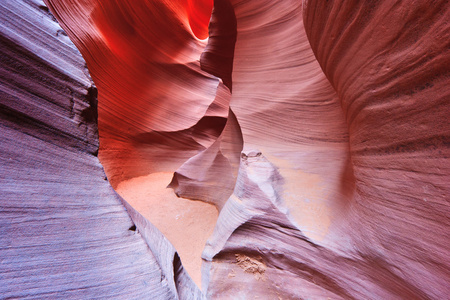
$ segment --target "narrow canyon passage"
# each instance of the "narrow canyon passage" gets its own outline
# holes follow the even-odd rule
[[[450,3],[446,0],[381,2],[296,0],[6,0],[0,4],[0,125],[2,129],[0,187],[0,294],[12,298],[252,299],[445,299],[450,293],[449,229],[450,225],[450,124],[447,119],[450,111]]]
[[[207,239],[211,236],[218,217],[218,211],[213,205],[198,201],[194,201],[177,197],[171,188],[166,188],[168,182],[172,179],[173,173],[167,172],[160,172],[151,174],[146,176],[136,177],[122,182],[115,188],[117,192],[133,206],[138,211],[161,231],[174,246],[180,256],[181,261],[189,274],[197,285],[201,288],[201,254],[205,246]]]
[[[238,281],[249,281],[245,273],[228,277],[237,262],[230,254],[244,255],[265,265],[266,286],[281,286],[287,275],[272,275],[272,268],[279,268],[275,253],[292,253],[291,244],[305,249],[285,259],[295,265],[309,255],[316,259],[308,265],[315,277],[322,278],[315,295],[349,297],[364,289],[383,297],[399,292],[410,296],[417,292],[406,288],[416,280],[412,275],[401,276],[404,284],[392,290],[384,290],[385,279],[366,280],[361,286],[350,287],[348,277],[366,276],[363,268],[354,268],[362,262],[374,269],[377,264],[385,265],[379,276],[396,280],[398,266],[408,270],[413,266],[427,273],[435,269],[421,266],[410,259],[421,251],[400,230],[405,225],[396,217],[387,221],[385,211],[395,214],[401,210],[380,206],[380,200],[404,207],[403,197],[395,196],[383,182],[388,177],[400,186],[407,184],[397,177],[381,173],[378,161],[371,158],[373,147],[383,148],[383,144],[406,143],[415,130],[388,112],[377,118],[378,106],[372,99],[390,99],[386,91],[377,96],[374,88],[353,91],[342,81],[349,72],[343,69],[341,78],[333,73],[344,65],[326,60],[318,37],[331,31],[332,36],[355,44],[362,50],[349,49],[359,58],[361,78],[377,78],[373,73],[378,64],[368,71],[363,64],[375,64],[366,55],[380,44],[359,43],[351,37],[363,29],[344,24],[341,32],[336,33],[327,26],[318,34],[316,29],[325,19],[313,22],[318,4],[313,1],[215,1],[207,40],[199,40],[192,31],[191,7],[182,0],[171,6],[159,1],[139,1],[133,4],[110,1],[65,7],[64,1],[49,1],[83,53],[92,76],[99,90],[99,108],[100,158],[111,183],[125,199],[158,226],[180,252],[181,261],[199,284],[201,243],[207,242],[203,252],[202,288],[210,298],[248,292],[238,288]],[[338,18],[348,9],[352,11],[347,18],[377,23],[387,8],[383,6],[370,7],[335,4],[320,10],[322,18],[327,13]],[[195,223],[186,222],[185,232],[196,245],[180,241],[182,228],[176,228],[169,216],[173,211],[175,216],[190,212]],[[292,231],[281,238],[288,244],[277,246],[263,236],[273,236],[278,221]],[[408,239],[412,256],[403,257],[389,243],[401,237]],[[406,129],[404,137],[385,133],[384,122]],[[301,269],[286,267],[301,280],[309,280]],[[364,169],[372,164],[374,183],[370,184]],[[240,234],[247,226],[254,226],[255,236]],[[334,270],[324,266],[341,260],[341,265]],[[329,55],[348,59],[344,50]],[[270,225],[263,225],[258,217],[267,215]],[[434,293],[433,288],[420,285],[421,292]],[[434,99],[437,106],[444,104],[445,95]],[[444,254],[442,244],[435,244],[437,255]],[[347,275],[337,279],[337,269],[346,270]],[[412,102],[406,111],[414,111],[419,102]],[[251,283],[260,294],[262,282]],[[432,214],[441,204],[424,210]],[[393,62],[387,54],[382,60],[386,64]],[[257,256],[245,254],[259,248]],[[331,37],[326,43],[341,43]],[[393,100],[389,109],[399,109]],[[189,201],[182,197],[213,204]],[[265,228],[262,237],[255,233]],[[227,284],[217,279],[226,276]],[[363,31],[361,38],[371,38]],[[381,221],[374,228],[373,220]],[[397,262],[392,266],[390,256]],[[434,22],[442,22],[438,15]],[[169,183],[169,174],[175,174]],[[299,244],[299,235],[305,242]]]
[[[213,1],[177,1],[171,7],[157,1],[140,1],[130,4],[113,1],[103,1],[89,3],[52,1],[51,5],[62,16],[68,16],[72,9],[77,9],[76,22],[70,22],[68,31],[75,32],[78,39],[83,34],[92,38],[79,44],[85,55],[88,67],[99,92],[99,127],[100,145],[99,156],[109,181],[119,194],[140,213],[159,229],[175,247],[185,268],[196,284],[201,287],[201,255],[207,239],[213,231],[219,212],[214,205],[177,197],[173,189],[167,187],[171,182],[174,172],[190,158],[210,147],[222,134],[228,117],[229,91],[217,78],[201,70],[199,59],[207,44],[208,27]],[[147,37],[147,28],[165,28]]]

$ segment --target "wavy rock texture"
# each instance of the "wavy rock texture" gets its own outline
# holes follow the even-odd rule
[[[181,266],[179,258],[172,246],[160,232],[118,196],[107,181],[102,167],[96,155],[98,151],[97,118],[97,90],[89,76],[81,55],[49,13],[42,1],[1,1],[0,6],[0,45],[1,141],[0,214],[0,294],[2,299],[40,299],[63,298],[83,299],[104,298],[137,298],[181,299],[201,298],[201,294]]]
[[[160,298],[268,299],[446,299],[450,293],[449,229],[450,135],[450,82],[450,6],[447,1],[370,1],[224,0],[172,1],[160,0],[118,1],[47,0],[48,7],[65,31],[59,30],[40,1],[4,2],[2,22],[2,125],[7,133],[1,149],[5,154],[2,200],[2,265],[7,296],[52,296],[51,292],[74,297],[116,296]],[[66,33],[82,54],[98,91],[99,157],[111,184],[127,201],[113,194],[97,159],[96,92],[80,56],[66,36],[57,33]],[[17,26],[17,17],[33,25]],[[68,277],[68,271],[77,275],[75,281]],[[44,283],[52,277],[52,285]]]
[[[387,3],[369,3],[364,5],[350,1],[335,1],[331,6],[319,1],[308,1],[304,13],[306,30],[313,50],[324,72],[338,94],[348,125],[350,136],[350,149],[356,182],[355,194],[351,199],[351,208],[355,217],[351,227],[359,227],[358,238],[362,241],[370,241],[369,245],[355,244],[365,258],[378,263],[401,284],[395,292],[400,294],[400,288],[408,289],[418,297],[446,298],[449,291],[449,269],[448,248],[450,169],[449,157],[450,127],[448,120],[450,109],[450,90],[449,85],[450,67],[450,4],[446,1],[427,2],[422,0],[407,6],[399,1]]]

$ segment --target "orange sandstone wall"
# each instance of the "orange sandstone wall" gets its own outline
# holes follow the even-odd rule
[[[148,252],[138,259],[155,261],[159,268],[147,278],[168,279],[135,287],[135,291],[154,298],[209,299],[259,298],[264,299],[445,299],[450,292],[449,230],[450,158],[450,84],[450,6],[448,1],[392,1],[200,0],[194,1],[142,0],[131,1],[113,0],[46,0],[48,7],[83,56],[98,92],[98,111],[99,157],[109,181],[126,198],[122,202],[135,224],[136,238]],[[90,93],[85,85],[71,82],[53,83],[62,89],[68,85],[74,99]],[[92,141],[79,147],[95,161],[97,128],[91,125]],[[50,53],[62,64],[71,58],[53,49],[74,49],[68,40],[60,48],[50,47]],[[9,32],[20,30],[5,17],[2,36],[24,45]],[[113,245],[118,247],[131,238],[127,235],[117,240],[101,239],[102,251]],[[20,6],[2,4],[2,9],[12,16],[17,9],[33,5],[25,1]],[[20,62],[22,55],[8,43],[2,51],[15,53],[12,59]],[[83,196],[96,195],[99,183],[92,179],[93,185]],[[43,249],[41,243],[55,239],[37,235],[36,249]],[[13,133],[9,134],[5,149],[14,148]],[[25,266],[16,262],[7,266],[18,272]],[[74,262],[74,249],[65,249],[70,263]],[[17,121],[14,129],[21,134],[27,127]],[[85,264],[91,256],[83,252],[80,260]],[[17,216],[16,221],[24,231],[28,227]],[[72,84],[80,85],[81,93],[74,93]],[[3,70],[12,70],[15,63],[3,65]],[[95,277],[98,273],[96,269],[83,274]],[[57,290],[62,293],[67,288],[62,282]],[[26,86],[43,81],[35,77]],[[74,281],[70,288],[81,286],[80,281]],[[26,115],[42,114],[28,109]],[[108,193],[105,204],[115,198]],[[87,289],[86,296],[94,295],[93,289]],[[49,127],[68,128],[60,123]],[[187,218],[174,226],[180,216]],[[93,223],[83,219],[83,227]],[[38,24],[36,16],[26,15]],[[20,176],[7,183],[20,182]],[[62,262],[54,261],[56,271]],[[32,287],[43,288],[39,282]]]

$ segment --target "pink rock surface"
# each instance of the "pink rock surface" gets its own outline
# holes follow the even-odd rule
[[[448,294],[449,192],[450,166],[449,159],[450,124],[447,119],[450,112],[450,99],[449,76],[450,72],[449,29],[450,6],[448,1],[438,1],[430,5],[425,0],[409,5],[400,2],[361,4],[345,1],[335,1],[331,6],[319,1],[307,1],[304,11],[305,27],[313,50],[324,72],[338,94],[347,122],[350,136],[349,143],[356,183],[355,192],[351,199],[351,208],[354,219],[350,228],[359,228],[359,240],[368,242],[357,244],[359,249],[367,248],[366,252],[385,264],[388,271],[399,276],[405,285],[413,286],[418,290],[417,297],[445,298]]]
[[[115,284],[102,278],[100,287],[111,296],[193,299],[446,299],[450,293],[449,227],[450,163],[450,80],[450,4],[446,1],[389,2],[264,0],[167,1],[163,0],[109,1],[47,0],[47,5],[84,58],[98,90],[98,111],[99,157],[111,184],[125,200],[114,195],[95,156],[97,150],[95,92],[76,50],[67,38],[42,34],[50,44],[43,46],[28,27],[20,28],[11,17],[3,17],[1,38],[9,42],[0,48],[8,60],[2,60],[2,70],[20,84],[11,84],[3,75],[1,92],[25,102],[4,100],[1,124],[7,131],[2,153],[19,157],[20,165],[28,169],[35,150],[23,155],[15,148],[22,143],[31,149],[45,149],[43,158],[57,155],[53,164],[38,163],[38,172],[3,177],[7,214],[2,214],[4,252],[0,254],[12,276],[6,277],[8,297],[35,295],[48,288],[38,280],[46,278],[42,270],[32,275],[31,284],[18,275],[27,266],[25,256],[36,255],[45,261],[47,243],[69,240],[75,233],[83,244],[98,240],[98,252],[121,246],[120,250],[95,260],[100,267],[85,271],[73,282],[67,283],[67,271],[58,276],[55,294],[81,289],[85,279],[98,280],[105,271]],[[70,206],[80,207],[80,211],[69,211],[62,217],[72,229],[52,237],[35,229],[34,250],[26,250],[22,237],[14,237],[12,224],[18,224],[22,236],[29,226],[26,221],[55,226],[50,216]],[[21,218],[28,202],[16,210],[9,206],[16,194],[24,198],[28,180],[34,181],[31,205],[50,211],[44,218],[28,212],[27,219]],[[91,264],[93,254],[74,247],[63,248],[58,253],[72,266],[80,260],[82,267]],[[96,204],[103,203],[95,216],[101,216],[114,206],[118,211],[114,222],[102,216],[92,221],[82,208],[89,195]],[[12,17],[18,9],[36,9],[38,1],[22,1],[18,6],[9,1],[0,8]],[[49,81],[24,73],[18,63],[24,61],[33,69],[43,70],[58,80]],[[54,32],[58,27],[29,13],[22,19],[33,20],[40,32]],[[56,146],[72,160],[69,183],[62,180],[63,170],[68,168]],[[138,264],[123,258],[111,265],[111,256],[122,257],[131,252]],[[72,297],[98,295],[93,286],[83,293],[73,292]],[[88,185],[74,195],[73,189],[85,175]],[[50,260],[56,273],[64,269],[62,260]],[[61,205],[55,209],[43,194],[48,193]],[[13,162],[5,160],[5,175],[15,170]],[[56,107],[29,94],[56,100]],[[11,285],[20,285],[26,293],[13,293]],[[120,231],[132,225],[123,205],[136,226],[134,230]],[[37,132],[38,141],[28,141],[31,132]],[[44,49],[47,54],[43,68],[39,65]],[[19,47],[28,47],[35,56],[29,56]],[[110,235],[121,233],[119,237],[101,234],[106,225]],[[147,280],[128,280],[139,273]],[[58,194],[49,182],[58,182]],[[81,234],[94,225],[93,234]],[[7,247],[18,244],[18,253]],[[131,240],[140,246],[128,246]]]

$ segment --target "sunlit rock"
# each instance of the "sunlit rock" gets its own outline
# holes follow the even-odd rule
[[[55,298],[249,299],[446,299],[450,293],[449,256],[450,108],[449,70],[450,8],[448,1],[425,1],[209,0],[45,0],[4,1],[0,4],[1,98],[2,153],[0,251],[0,294],[6,298]]]

